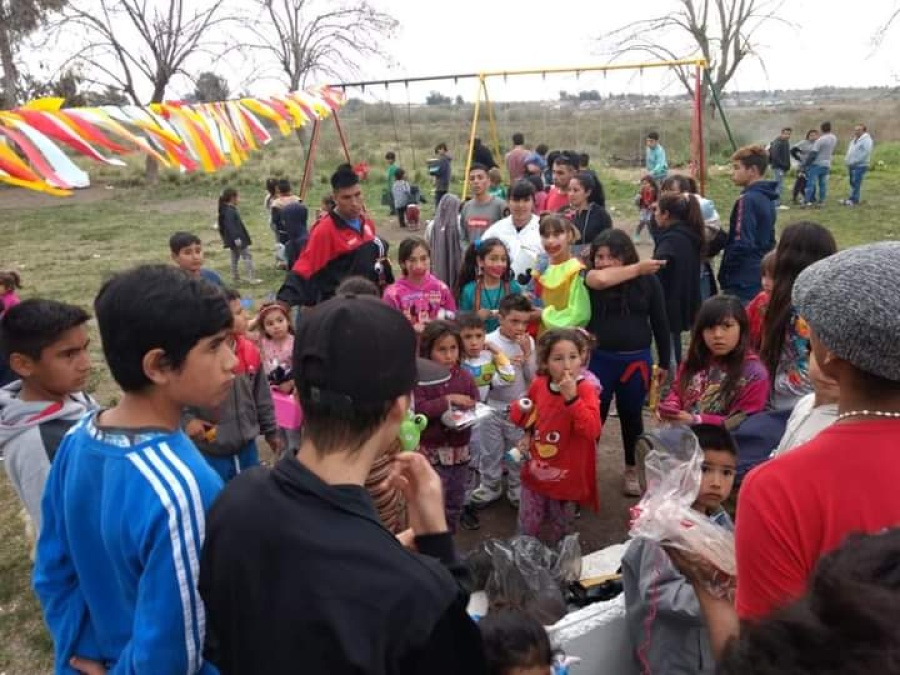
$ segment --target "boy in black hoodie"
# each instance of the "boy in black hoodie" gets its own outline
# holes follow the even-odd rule
[[[723,293],[738,296],[746,305],[761,291],[761,262],[764,255],[775,247],[776,203],[778,199],[777,181],[762,180],[768,165],[767,150],[761,146],[744,146],[732,155],[732,182],[744,188],[735,203],[730,216],[730,227],[718,278]]]
[[[208,657],[224,675],[248,673],[330,675],[480,675],[486,671],[478,629],[466,612],[468,569],[457,560],[444,512],[440,479],[422,454],[407,451],[394,458],[390,481],[404,493],[410,529],[396,537],[383,527],[364,483],[374,462],[390,449],[408,421],[411,391],[424,375],[414,357],[417,337],[407,319],[376,297],[338,296],[307,311],[295,336],[294,367],[296,391],[304,411],[304,436],[297,456],[283,458],[271,471],[260,467],[245,471],[228,485],[209,513],[200,574],[200,591],[207,609]]]

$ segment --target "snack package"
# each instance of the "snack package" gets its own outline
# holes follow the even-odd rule
[[[642,537],[683,551],[707,572],[705,582],[710,591],[719,597],[733,596],[736,578],[734,535],[713,523],[701,513],[691,508],[699,493],[701,483],[703,452],[691,430],[682,426],[672,426],[655,431],[645,436],[651,446],[645,457],[646,491],[639,503],[632,509],[631,537]]]
[[[467,409],[458,408],[451,405],[446,413],[442,415],[441,420],[444,425],[455,430],[462,430],[476,425],[493,414],[493,410],[488,406],[478,401],[473,408]]]

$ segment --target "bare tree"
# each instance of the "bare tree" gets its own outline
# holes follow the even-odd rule
[[[756,37],[760,29],[770,22],[782,20],[777,16],[784,0],[677,0],[678,9],[665,15],[634,21],[608,34],[605,39],[611,41],[614,58],[629,54],[639,54],[660,60],[679,60],[700,55],[707,61],[712,85],[717,93],[722,92],[745,60],[752,57],[762,60],[756,50]],[[675,73],[689,95],[695,95],[694,67],[675,67]],[[705,80],[702,86],[702,100],[706,101],[709,93],[708,85]]]
[[[16,55],[20,41],[39,27],[50,13],[58,10],[64,5],[66,0],[0,0],[0,66],[3,70],[2,91],[0,91],[0,109],[12,108],[18,103],[20,84],[20,77],[16,62]]]
[[[65,20],[60,23],[61,30],[76,31],[85,44],[74,60],[89,66],[83,70],[96,74],[91,82],[113,86],[129,97],[134,104],[162,102],[175,75],[187,75],[187,65],[192,56],[214,51],[219,57],[223,52],[210,36],[222,33],[223,24],[232,20],[224,11],[225,0],[201,0],[189,3],[182,0],[81,0],[75,5],[70,5],[64,13]],[[151,182],[156,179],[158,168],[155,161],[147,157],[147,179]],[[149,97],[141,96],[143,91],[149,91]]]
[[[376,9],[365,0],[339,2],[308,0],[255,0],[264,17],[254,28],[257,41],[251,46],[276,61],[292,92],[305,84],[310,76],[341,77],[358,70],[359,63],[363,58],[381,57],[383,53],[379,46],[385,39],[390,38],[398,23],[392,16]]]
[[[880,47],[888,33],[892,25],[900,16],[900,4],[898,4],[896,8],[892,11],[886,20],[881,24],[873,37],[873,44],[876,48]]]

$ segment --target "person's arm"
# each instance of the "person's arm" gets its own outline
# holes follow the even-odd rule
[[[253,384],[255,402],[260,429],[267,442],[271,447],[273,438],[278,435],[278,427],[274,411],[274,406],[271,395],[271,391],[264,368],[261,367],[254,375]]]
[[[658,354],[658,367],[664,370],[669,370],[672,349],[670,328],[666,311],[664,297],[661,285],[657,277],[649,277],[650,299],[650,324]]]
[[[51,468],[46,485],[42,502],[42,525],[37,544],[33,580],[34,589],[42,607],[45,621],[54,645],[54,656],[57,664],[66,664],[71,657],[99,658],[103,656],[91,627],[89,611],[67,543],[69,539],[63,509],[63,454],[61,450]]]
[[[644,275],[654,274],[667,263],[662,260],[651,259],[628,265],[617,267],[610,267],[602,270],[596,269],[587,271],[585,278],[586,287],[596,290],[603,290],[623,283]]]
[[[449,407],[448,397],[444,395],[431,398],[426,396],[427,387],[417,387],[414,391],[414,396],[415,412],[418,414],[423,414],[431,420],[440,420],[441,416],[448,411]],[[476,393],[475,400],[479,398]]]
[[[534,339],[528,334],[527,338],[530,348],[529,352],[522,365],[523,373],[523,377],[526,383],[531,383],[534,379],[537,372],[536,357],[536,347]]]
[[[565,408],[573,422],[573,434],[592,441],[598,439],[601,433],[601,424],[599,399],[595,388],[588,382],[582,380],[577,387],[577,396],[574,401],[566,403]]]
[[[442,489],[440,479],[425,457],[418,453],[402,453],[395,458],[389,480],[401,491],[406,501],[410,530],[414,536],[413,545],[419,554],[431,557],[440,561],[456,582],[458,592],[434,627],[426,644],[402,657],[398,672],[407,675],[426,673],[440,675],[455,675],[459,673],[485,673],[483,649],[479,630],[466,611],[470,592],[473,587],[472,576],[467,566],[457,559],[444,512]]]
[[[684,367],[683,363],[677,370],[671,386],[667,395],[660,405],[667,409],[684,411],[684,402],[681,396],[679,383]]]
[[[820,145],[819,141],[817,139],[810,147],[804,159],[803,165],[805,169],[806,168],[812,165],[819,153]]]
[[[441,292],[441,305],[442,309],[453,312],[457,312],[457,306],[451,290],[444,282],[440,282]]]

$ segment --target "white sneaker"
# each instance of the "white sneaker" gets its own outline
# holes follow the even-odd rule
[[[790,209],[791,208],[786,205],[779,205],[777,208],[777,210],[783,211],[790,210]]]
[[[500,487],[495,488],[491,488],[481,483],[472,493],[470,502],[479,507],[485,506],[499,499],[502,495],[502,491]]]

